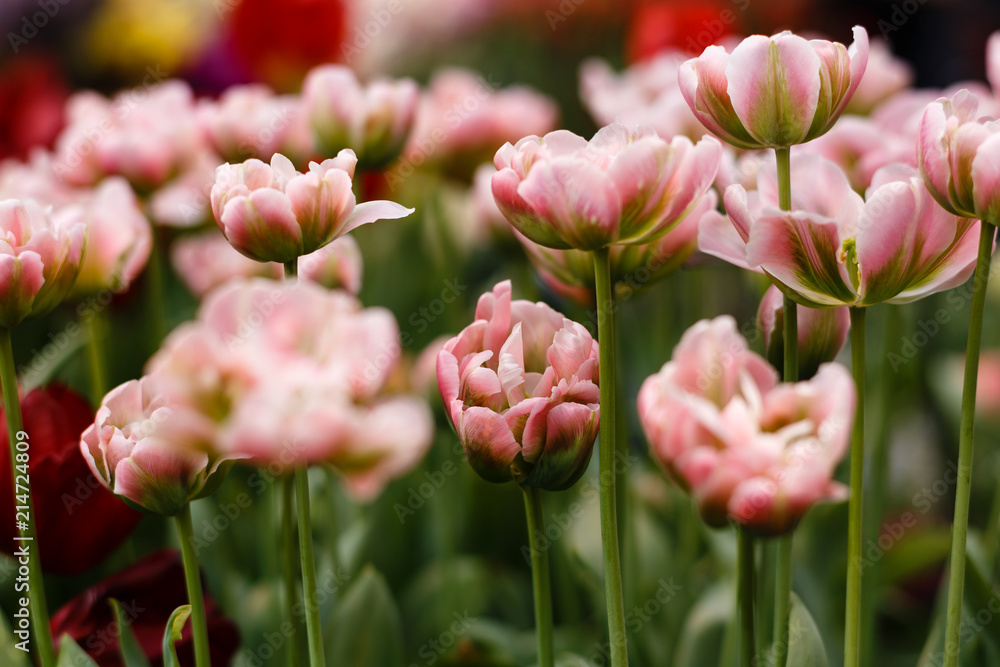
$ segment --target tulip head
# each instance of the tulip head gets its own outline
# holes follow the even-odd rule
[[[236,165],[226,164],[218,168],[211,196],[213,212],[217,223],[231,244],[243,254],[258,261],[273,261],[285,264],[312,253],[357,227],[381,219],[401,218],[413,211],[390,201],[376,201],[357,204],[351,187],[357,160],[352,150],[346,149],[335,158],[311,164],[308,173],[299,174],[288,159],[279,153],[273,156],[269,165],[255,159]]]
[[[597,344],[584,327],[563,317],[545,304],[511,299],[511,283],[505,280],[479,299],[475,322],[445,344],[437,359],[438,384],[446,410],[474,470],[488,481],[501,482],[514,479],[520,484],[552,490],[567,489],[582,475],[588,464],[599,425]]]
[[[799,379],[809,379],[815,375],[820,365],[834,360],[846,342],[850,326],[849,308],[843,307],[816,309],[796,304],[797,318]],[[779,289],[772,285],[765,294],[758,309],[757,324],[763,334],[767,359],[779,372],[783,372],[784,354],[784,319],[783,296]]]
[[[804,513],[816,502],[844,498],[844,488],[833,480],[834,470],[847,451],[855,404],[854,384],[847,370],[836,364],[824,364],[811,381],[779,385],[776,371],[749,349],[731,317],[725,316],[697,323],[684,334],[669,363],[643,383],[638,399],[639,416],[654,455],[672,479],[691,494],[705,522],[719,528],[733,520],[759,535],[779,535],[793,530]]]
[[[681,136],[665,142],[649,127],[628,128],[614,123],[602,129],[589,141],[567,131],[556,131],[541,137],[529,136],[512,145],[508,143],[497,152],[494,162],[499,172],[491,180],[496,203],[510,223],[529,240],[549,248],[591,250],[611,245],[650,243],[681,221],[696,205],[714,181],[721,155],[721,144],[707,136],[696,144]]]
[[[687,61],[680,69],[679,80],[682,93],[695,116],[718,137],[739,148],[785,148],[814,139],[830,129],[844,110],[859,85],[867,64],[869,48],[867,32],[862,27],[854,27],[855,42],[849,47],[824,40],[808,40],[786,31],[770,37],[755,35],[745,39],[729,54],[722,46],[710,46],[697,58]]]

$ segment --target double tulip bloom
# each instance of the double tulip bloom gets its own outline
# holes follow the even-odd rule
[[[837,364],[824,364],[810,382],[779,384],[776,371],[748,348],[730,315],[714,319],[698,322],[684,334],[669,363],[643,383],[638,396],[639,417],[654,454],[671,477],[692,496],[705,522],[719,528],[734,520],[759,535],[778,535],[793,530],[804,513],[818,501],[842,499],[847,494],[843,486],[832,480],[836,467],[846,453],[857,397],[849,371]]]
[[[777,186],[773,168],[761,171],[757,192],[748,192],[738,185],[727,187],[724,200],[728,217],[711,211],[700,222],[699,245],[702,250],[739,266],[766,272],[782,291],[810,307],[867,306],[882,302],[905,303],[961,284],[970,277],[976,261],[977,241],[972,220],[947,212],[935,203],[916,170],[906,165],[889,165],[875,174],[864,201],[852,188],[838,166],[817,156],[806,154],[792,158],[793,211],[781,211],[777,205]]]
[[[982,220],[995,225],[1000,224],[1000,121],[988,118],[976,119],[980,101],[973,94],[963,89],[950,98],[943,98],[929,105],[926,109],[920,125],[918,145],[918,158],[921,172],[931,193],[940,205],[955,215]]]
[[[640,244],[655,241],[692,211],[715,179],[722,151],[720,143],[709,136],[694,144],[685,137],[676,137],[668,143],[647,126],[630,129],[617,123],[601,129],[589,142],[568,131],[555,131],[542,137],[528,136],[515,145],[505,144],[493,159],[498,171],[491,182],[496,203],[513,226],[531,241],[550,248],[592,250],[618,244]]]
[[[356,152],[360,164],[366,168],[381,168],[393,161],[401,152],[412,128],[419,98],[419,88],[413,80],[401,79],[397,81],[377,80],[364,87],[350,68],[343,66],[327,65],[312,69],[305,79],[302,90],[304,110],[312,130],[325,153],[331,155],[348,148]]]
[[[24,201],[9,199],[0,201],[0,230],[3,234],[0,244],[0,327],[12,328],[26,318],[47,314],[66,298],[77,278],[83,259],[87,233],[86,226],[80,219],[79,212],[70,208],[51,214],[34,200]]]
[[[307,173],[299,174],[289,159],[279,153],[273,156],[269,165],[254,158],[238,165],[226,164],[219,167],[211,194],[212,208],[218,225],[232,246],[251,259],[286,264],[318,250],[335,239],[362,225],[381,219],[394,219],[407,216],[414,211],[391,201],[374,201],[357,204],[352,185],[357,159],[352,150],[345,149],[335,158],[311,164]]]
[[[862,27],[854,27],[855,42],[850,46],[824,40],[808,40],[786,31],[770,37],[755,35],[743,40],[730,55],[722,46],[710,46],[697,58],[688,61],[680,68],[679,79],[681,91],[698,120],[716,135],[734,146],[745,149],[784,148],[807,142],[827,132],[844,110],[861,81],[867,64],[869,50],[868,35]]]
[[[520,484],[551,490],[567,489],[581,476],[588,465],[599,424],[598,345],[583,326],[565,318],[545,304],[511,299],[511,284],[507,280],[479,298],[474,322],[445,344],[437,359],[438,386],[447,412],[473,469],[486,480],[501,482],[514,479]]]

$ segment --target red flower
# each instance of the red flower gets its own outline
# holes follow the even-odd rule
[[[45,58],[30,56],[19,56],[8,63],[0,72],[0,159],[11,157],[25,159],[32,148],[38,146],[51,146],[64,123],[64,104],[68,94],[64,79],[57,66]]]
[[[79,449],[80,433],[94,421],[94,413],[83,398],[68,388],[53,386],[43,390],[33,390],[21,399],[24,429],[29,435],[29,471],[35,515],[30,517],[36,530],[43,571],[71,575],[81,573],[97,565],[119,546],[135,527],[142,516],[102,487],[92,474]],[[13,553],[16,533],[14,499],[7,432],[4,427],[0,439],[0,548],[7,554]]]
[[[118,634],[109,601],[112,597],[121,603],[125,614],[130,620],[130,627],[143,651],[154,667],[162,666],[162,640],[166,624],[173,610],[187,602],[184,572],[178,551],[169,549],[151,553],[126,569],[86,590],[58,610],[52,618],[50,626],[57,641],[64,634],[68,634],[102,667],[125,667],[119,649]],[[235,625],[206,594],[205,600],[211,663],[215,665],[228,665],[239,645],[239,634]],[[189,621],[176,645],[181,666],[193,665],[193,644]]]
[[[667,48],[684,51],[691,58],[699,56],[705,48],[732,34],[739,34],[742,20],[740,7],[747,6],[741,2],[736,3],[725,0],[701,0],[697,2],[646,2],[638,5],[631,15],[626,38],[626,56],[629,63],[646,59]]]

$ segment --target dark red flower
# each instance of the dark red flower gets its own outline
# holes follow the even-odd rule
[[[718,43],[721,38],[733,34],[739,34],[743,20],[741,7],[746,8],[746,3],[727,0],[702,0],[695,2],[660,1],[639,3],[631,17],[626,40],[626,55],[629,62],[635,62],[651,57],[661,50],[668,48],[685,51],[691,58],[699,56],[706,47]]]
[[[31,149],[37,146],[51,146],[64,123],[64,107],[68,92],[66,83],[58,67],[45,57],[24,55],[10,60],[4,67],[0,67],[0,159],[14,157],[22,159],[26,158]]]
[[[168,549],[149,554],[134,564],[88,589],[70,601],[53,615],[50,626],[56,641],[67,633],[102,667],[125,667],[120,653],[117,629],[109,602],[111,598],[118,600],[130,622],[129,626],[153,667],[162,666],[162,642],[165,626],[172,612],[178,607],[188,603],[183,566],[178,551]],[[205,600],[211,662],[215,665],[228,665],[239,645],[239,634],[235,625],[206,593]],[[184,667],[194,665],[193,646],[189,621],[176,645],[180,664]]]
[[[31,517],[36,531],[43,570],[52,573],[73,575],[81,573],[97,565],[119,546],[132,531],[142,516],[100,485],[91,472],[80,451],[80,434],[94,421],[94,413],[83,398],[67,387],[53,386],[29,392],[22,400],[24,428],[28,435],[29,473],[35,514]],[[0,437],[0,549],[11,555],[15,547],[15,506],[7,431],[4,425]]]

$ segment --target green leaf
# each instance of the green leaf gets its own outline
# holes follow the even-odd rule
[[[132,630],[131,625],[134,620],[134,616],[129,610],[127,605],[122,605],[117,599],[109,598],[117,624],[119,636],[121,654],[126,667],[150,667],[150,664]]]
[[[719,583],[708,589],[692,607],[685,621],[674,664],[678,667],[700,667],[719,664],[727,626],[735,611],[736,597],[734,586],[731,581]]]
[[[350,665],[354,667],[400,667],[403,663],[403,635],[399,611],[384,578],[371,566],[365,566],[347,590],[329,622],[325,634],[326,659],[330,665]]]
[[[787,664],[796,667],[828,667],[828,660],[820,632],[814,620],[808,610],[796,594],[792,592],[789,622],[789,647]]]
[[[64,634],[60,641],[60,649],[57,663],[57,667],[98,667],[96,662],[90,658],[68,634]]]
[[[176,641],[180,640],[183,629],[192,610],[191,605],[189,604],[176,608],[169,618],[166,627],[163,639],[162,650],[164,667],[179,667],[179,662],[177,656],[175,645]]]
[[[30,667],[30,662],[27,653],[16,648],[15,647],[16,640],[7,623],[6,616],[0,612],[0,664],[10,667]]]

